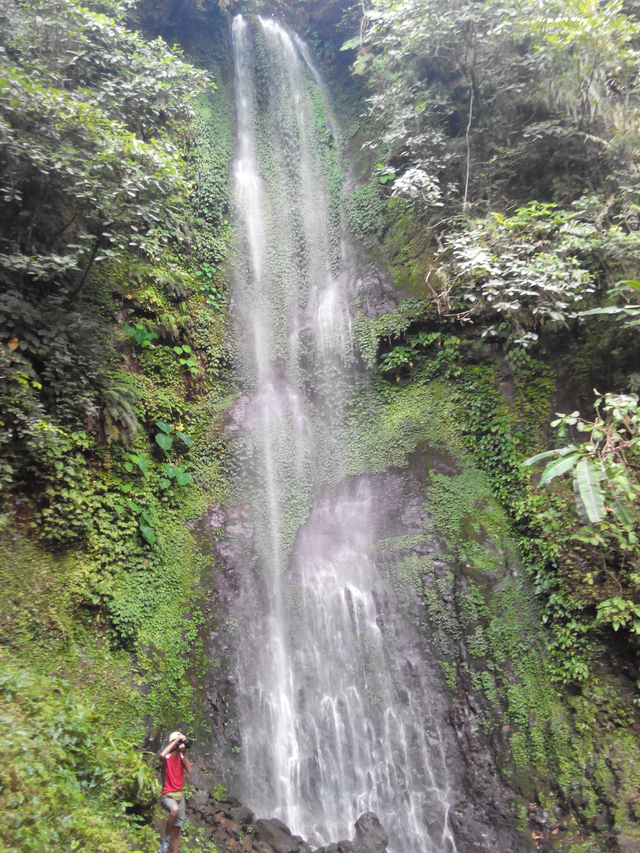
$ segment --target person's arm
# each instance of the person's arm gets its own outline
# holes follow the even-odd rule
[[[182,753],[183,757],[184,765],[186,773],[188,774],[191,772],[192,766],[190,761],[185,751]]]
[[[163,761],[165,757],[175,750],[182,741],[186,740],[186,737],[181,734],[169,743],[162,751],[158,753],[158,758]]]

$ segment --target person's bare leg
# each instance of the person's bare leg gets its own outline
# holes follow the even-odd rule
[[[177,805],[171,808],[169,815],[166,822],[165,831],[165,836],[172,838],[172,835],[175,821],[178,815],[179,809]],[[172,853],[173,853],[173,846],[172,848]]]
[[[171,853],[179,853],[179,844],[180,828],[174,827],[172,831],[171,840]]]

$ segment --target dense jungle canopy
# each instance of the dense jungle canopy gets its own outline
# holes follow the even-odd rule
[[[224,415],[238,395],[227,315],[232,212],[229,171],[235,142],[228,30],[233,13],[277,15],[306,39],[324,72],[343,133],[342,207],[363,263],[373,263],[392,279],[399,295],[397,307],[372,319],[356,314],[360,362],[375,374],[377,391],[394,418],[387,441],[402,443],[418,422],[420,391],[436,382],[448,395],[440,414],[488,480],[515,542],[543,643],[539,651],[550,690],[572,720],[565,746],[521,748],[507,739],[507,782],[522,797],[521,830],[537,844],[525,801],[550,791],[570,816],[572,851],[640,850],[640,407],[640,4],[628,0],[385,0],[273,3],[201,0],[0,0],[0,572],[0,705],[7,758],[0,769],[0,851],[151,851],[157,780],[139,745],[179,724],[200,732],[227,726],[231,689],[222,682],[212,715],[206,719],[207,635],[216,621],[210,602],[212,564],[199,520],[209,506],[228,500],[229,457]],[[535,727],[538,696],[514,700],[507,685],[488,712],[518,733]],[[453,657],[442,665],[453,696],[471,670]],[[446,510],[461,530],[477,509],[472,501],[460,518]],[[212,850],[194,835],[194,849]]]

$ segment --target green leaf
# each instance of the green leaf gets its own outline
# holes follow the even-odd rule
[[[147,542],[151,545],[155,544],[156,539],[156,535],[152,528],[142,523],[139,524],[142,535]]]
[[[169,436],[163,433],[160,433],[155,436],[156,443],[167,453],[172,447],[173,439]]]
[[[341,45],[340,51],[345,51],[349,50],[356,49],[360,46],[360,37],[355,37],[350,39],[349,39]]]
[[[193,439],[183,433],[179,431],[177,431],[177,435],[182,442],[189,448],[193,445]]]
[[[573,467],[580,457],[579,452],[571,452],[549,464],[545,469],[542,474],[540,481],[538,485],[540,486],[558,476],[565,473]]]
[[[532,457],[521,463],[521,467],[524,466],[529,466],[542,459],[547,458],[551,456],[557,456],[557,450],[550,450],[538,454]]]
[[[161,430],[165,433],[168,434],[172,432],[173,428],[173,427],[165,422],[161,421],[157,421],[155,425]]]
[[[579,312],[579,316],[603,315],[624,314],[630,315],[632,316],[640,313],[640,306],[630,306],[624,307],[609,306],[605,307],[597,308]]]
[[[170,480],[165,478],[161,478],[159,482],[160,487],[164,489],[168,488],[171,484]]]
[[[617,282],[617,286],[624,285],[629,286],[635,289],[640,290],[640,282],[633,280],[626,280]]]
[[[125,470],[130,473],[133,471],[133,467],[132,463],[128,462],[125,462],[124,465]]]
[[[631,527],[634,523],[634,517],[630,503],[623,497],[616,496],[611,503],[611,507],[614,513],[624,526]]]
[[[191,474],[183,471],[179,471],[176,475],[176,480],[179,486],[184,486],[193,482],[193,478]]]
[[[583,459],[578,464],[576,470],[576,479],[580,495],[582,499],[587,516],[591,523],[598,523],[602,521],[605,513],[604,508],[604,500],[602,491],[599,482],[599,475],[593,463],[587,459]]]
[[[141,454],[138,457],[137,463],[140,470],[146,477],[147,474],[147,460],[145,456]]]

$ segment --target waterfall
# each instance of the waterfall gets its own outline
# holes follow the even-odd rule
[[[371,479],[348,477],[345,415],[354,402],[362,372],[355,355],[351,326],[354,263],[345,237],[340,205],[340,172],[336,122],[331,116],[322,79],[304,42],[270,19],[235,17],[232,27],[238,138],[234,168],[235,224],[233,287],[235,359],[244,394],[235,406],[235,489],[241,522],[228,528],[229,551],[240,581],[232,622],[241,738],[241,796],[259,816],[278,816],[297,833],[322,845],[351,835],[354,822],[363,811],[375,811],[389,833],[392,853],[455,853],[449,818],[453,798],[446,750],[439,725],[442,716],[434,687],[438,679],[418,660],[415,618],[402,606],[374,559],[380,498]]]

